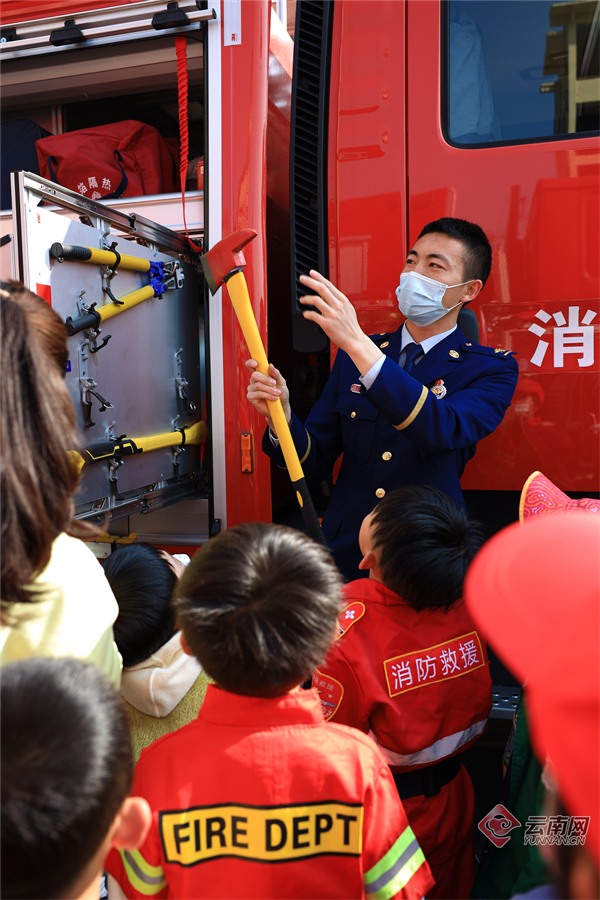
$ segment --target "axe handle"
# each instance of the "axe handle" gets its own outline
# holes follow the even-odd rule
[[[324,546],[326,543],[312,500],[280,400],[268,401],[269,411],[274,424],[286,464],[306,526],[311,537]],[[231,276],[226,283],[231,300],[251,355],[258,362],[258,371],[265,375],[268,375],[268,361],[250,301],[244,274],[240,271]]]

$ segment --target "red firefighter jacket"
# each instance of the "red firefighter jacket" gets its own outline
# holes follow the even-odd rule
[[[380,898],[420,899],[434,883],[430,871],[406,818],[386,762],[371,741],[354,729],[325,725],[316,691],[297,691],[272,699],[237,696],[210,685],[197,720],[162,738],[142,752],[136,771],[132,794],[146,797],[153,811],[153,823],[147,839],[138,851],[111,851],[104,867],[119,882],[127,898]]]
[[[379,744],[388,763],[394,772],[430,765],[467,748],[484,731],[491,706],[491,681],[485,647],[462,601],[447,612],[440,610],[414,611],[397,595],[374,579],[361,579],[345,585],[344,591],[349,604],[340,616],[340,633],[321,669],[314,675],[313,684],[318,689],[325,719],[353,726],[371,735]]]

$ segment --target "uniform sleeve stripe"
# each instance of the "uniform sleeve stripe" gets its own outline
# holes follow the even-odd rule
[[[151,866],[143,857],[139,851],[136,850],[132,851],[121,851],[121,855],[128,879],[134,889],[146,896],[153,896],[160,892],[166,885],[166,880],[161,866]]]
[[[308,457],[310,453],[312,444],[311,443],[311,438],[309,433],[305,429],[308,440],[307,448],[305,453],[299,461],[301,466],[305,462]],[[286,470],[288,466],[284,465],[285,466],[278,466],[278,468]]]
[[[429,391],[424,385],[420,397],[412,411],[406,419],[399,424],[394,426],[395,429],[400,431],[403,430],[412,423],[421,410],[429,394]]]
[[[307,435],[308,441],[308,445],[305,453],[301,459],[300,460],[300,464],[303,464],[309,456],[311,448],[311,438],[309,433],[305,430]]]
[[[416,840],[414,833],[408,824],[400,836],[390,849],[378,863],[365,873],[364,879],[366,887],[375,882],[391,868],[403,854],[409,845]]]
[[[420,848],[416,839],[413,834],[413,838],[401,853],[392,861],[387,865],[385,870],[376,878],[371,880],[368,873],[365,877],[365,891],[370,896],[378,896],[378,892],[386,887],[391,880],[400,872],[412,857]]]
[[[366,897],[370,900],[388,900],[399,892],[405,887],[421,866],[425,860],[423,852],[415,839],[394,867],[376,882],[370,885],[365,885]]]

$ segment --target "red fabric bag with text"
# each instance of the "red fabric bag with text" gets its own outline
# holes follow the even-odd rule
[[[177,150],[160,135],[156,128],[135,120],[134,119],[50,136],[37,141],[36,146],[41,175],[90,199],[103,199],[173,192],[177,189],[179,161]]]

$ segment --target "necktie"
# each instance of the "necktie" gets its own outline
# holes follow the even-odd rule
[[[405,348],[406,359],[405,357],[404,372],[410,373],[415,365],[415,359],[423,353],[421,344],[411,343]]]

